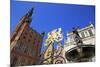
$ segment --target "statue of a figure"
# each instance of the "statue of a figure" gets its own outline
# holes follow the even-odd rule
[[[78,32],[78,28],[72,28],[75,30],[72,31],[74,36],[74,40],[75,40],[77,44],[82,43],[83,43],[80,36]]]

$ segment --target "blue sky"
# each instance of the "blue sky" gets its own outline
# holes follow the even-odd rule
[[[84,27],[90,23],[88,22],[92,22],[95,26],[95,6],[83,5],[66,4],[64,4],[50,3],[34,2],[29,2],[15,1],[11,1],[11,20],[10,29],[11,33],[13,32],[20,19],[23,16],[27,13],[27,11],[33,7],[35,8],[34,11],[32,18],[33,21],[32,21],[30,26],[38,32],[40,33],[45,32],[45,35],[44,40],[46,37],[47,33],[53,30],[54,29],[61,27],[63,32],[63,35],[66,36],[66,33],[72,30],[73,27],[80,26],[80,28]]]

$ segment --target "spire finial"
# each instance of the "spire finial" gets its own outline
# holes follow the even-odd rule
[[[31,17],[33,13],[34,7],[32,7],[28,12],[26,15],[27,17]]]
[[[25,21],[26,22],[30,24],[31,21],[32,23],[32,18],[31,17],[33,13],[34,8],[32,7],[25,16],[26,17],[27,17]]]

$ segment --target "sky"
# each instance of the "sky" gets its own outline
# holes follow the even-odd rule
[[[17,1],[11,0],[11,14],[10,12],[11,16],[10,31],[12,34],[14,30],[19,21],[28,11],[30,9],[33,7],[34,7],[34,12],[32,17],[32,21],[30,27],[31,27],[36,30],[36,31],[40,33],[45,32],[45,34],[44,41],[46,37],[47,39],[47,33],[53,30],[53,29],[62,28],[63,36],[66,37],[66,34],[71,31],[73,27],[75,27],[80,26],[78,27],[82,28],[89,24],[90,22],[94,24],[95,26],[95,6],[83,5],[67,4],[50,3],[36,2],[27,2]]]

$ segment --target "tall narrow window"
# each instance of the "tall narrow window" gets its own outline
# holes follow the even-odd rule
[[[27,50],[26,44],[23,44],[22,49],[21,47],[23,54],[26,48]]]
[[[81,33],[82,38],[86,37],[85,36],[84,32],[81,32]]]
[[[15,56],[13,59],[12,65],[15,66],[17,62],[17,58]]]
[[[88,30],[88,31],[91,37],[92,35],[93,37],[93,33],[91,29]]]
[[[25,59],[23,57],[21,60],[21,65],[24,65],[25,63]]]
[[[35,57],[36,53],[33,49],[32,54],[33,57],[34,55]]]
[[[70,42],[74,40],[73,36],[72,34],[69,38]]]
[[[89,36],[88,31],[85,31],[85,35],[86,37]]]
[[[16,45],[15,49],[18,51],[20,51],[22,46],[22,45],[19,41]]]
[[[28,49],[28,48],[25,48],[24,53],[27,53]],[[27,45],[25,46],[27,47]]]
[[[32,47],[28,46],[28,54],[31,55],[31,49],[30,48]]]
[[[14,62],[14,56],[15,55],[11,54],[11,57],[10,62],[12,66]]]

